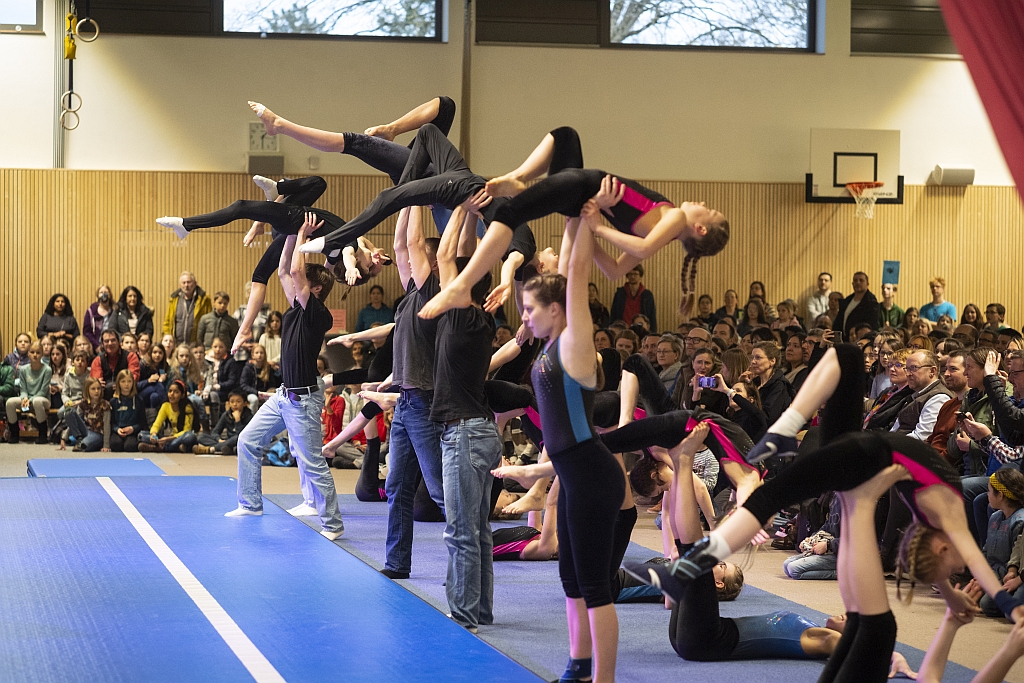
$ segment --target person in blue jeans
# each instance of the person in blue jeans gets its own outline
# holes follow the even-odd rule
[[[841,507],[839,497],[831,493],[831,498],[827,520],[816,533],[801,542],[800,547],[802,554],[789,557],[783,563],[783,570],[790,578],[800,580],[837,580],[837,554],[841,522]]]
[[[434,364],[437,321],[419,318],[417,314],[425,303],[439,291],[436,256],[438,240],[424,238],[419,208],[400,211],[394,242],[394,261],[406,294],[396,311],[393,333],[393,388],[400,389],[390,436],[389,468],[385,486],[388,503],[388,519],[385,566],[381,573],[393,579],[404,579],[410,576],[412,557],[414,500],[419,482],[423,481],[431,499],[444,510],[440,438],[445,426],[429,420],[434,396]]]
[[[287,428],[290,448],[305,479],[311,487],[311,493],[322,528],[320,534],[332,541],[343,535],[344,527],[338,507],[334,482],[323,454],[320,417],[324,406],[324,382],[317,371],[317,358],[325,336],[333,325],[333,316],[323,303],[336,282],[329,271],[319,264],[307,263],[298,248],[311,233],[323,225],[314,213],[307,213],[297,236],[288,236],[285,241],[278,272],[289,307],[283,318],[281,366],[283,384],[260,408],[238,437],[238,507],[224,515],[228,517],[259,516],[263,511],[262,486],[262,454],[275,435]]]
[[[429,419],[443,426],[441,445],[446,524],[444,539],[448,552],[446,592],[452,619],[472,632],[476,632],[478,624],[493,624],[493,544],[489,522],[493,478],[490,471],[499,465],[503,447],[484,389],[491,359],[490,343],[495,333],[494,318],[482,309],[491,283],[491,274],[487,273],[471,290],[472,303],[469,307],[451,309],[437,320],[434,377],[435,394]],[[441,288],[454,280],[468,261],[476,246],[475,225],[477,216],[460,206],[455,208],[436,255]]]

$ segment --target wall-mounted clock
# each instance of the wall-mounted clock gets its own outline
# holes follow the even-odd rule
[[[250,153],[269,152],[279,152],[279,144],[278,137],[267,135],[264,125],[260,122],[249,122],[248,127],[248,148]]]

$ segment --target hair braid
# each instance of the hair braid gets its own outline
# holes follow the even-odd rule
[[[696,285],[696,269],[697,263],[701,257],[699,254],[694,254],[688,253],[684,259],[681,274],[681,286],[683,297],[680,304],[679,311],[684,319],[689,319],[693,310],[696,297],[695,293]]]

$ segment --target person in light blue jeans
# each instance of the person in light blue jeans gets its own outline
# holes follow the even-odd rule
[[[787,576],[793,579],[802,580],[837,580],[837,556],[833,553],[826,554],[805,556],[801,555],[792,556],[783,561],[783,569]]]
[[[454,620],[472,629],[479,624],[493,624],[493,549],[490,525],[492,476],[490,472],[501,464],[502,443],[494,421],[486,418],[473,418],[453,422],[445,427],[441,440],[446,525],[444,537],[449,556],[446,585],[447,600]]]
[[[318,375],[316,362],[325,334],[333,326],[333,317],[323,302],[333,287],[335,278],[321,265],[305,262],[304,256],[297,248],[321,224],[315,214],[308,213],[297,236],[287,236],[280,261],[279,278],[290,307],[283,318],[281,366],[283,385],[266,401],[239,436],[238,445],[238,508],[225,515],[231,517],[262,515],[262,454],[274,436],[287,428],[291,452],[310,487],[315,509],[322,526],[321,535],[333,541],[342,535],[344,527],[338,507],[334,481],[322,452],[320,417],[324,407],[324,380]]]

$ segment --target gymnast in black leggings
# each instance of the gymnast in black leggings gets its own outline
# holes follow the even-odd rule
[[[611,452],[600,443],[592,423],[593,394],[597,379],[597,361],[593,346],[587,287],[593,259],[593,235],[577,221],[571,221],[563,238],[561,269],[567,276],[549,274],[533,278],[525,285],[523,319],[536,337],[549,340],[533,368],[533,385],[544,430],[545,445],[562,487],[558,505],[559,571],[566,597],[566,609],[570,639],[570,660],[562,681],[577,681],[591,677],[600,683],[614,680],[618,627],[608,571],[613,552],[613,536],[618,514],[626,493],[622,468]],[[593,210],[586,220],[596,219]]]
[[[456,112],[456,104],[450,97],[439,96],[417,107],[391,123],[366,129],[365,133],[346,132],[342,133],[321,130],[297,124],[277,115],[260,103],[250,101],[249,105],[263,123],[269,135],[285,135],[319,151],[340,153],[355,157],[375,169],[387,174],[394,184],[398,184],[408,161],[412,145],[406,146],[393,142],[396,136],[419,128],[428,123],[433,124],[447,137],[453,124]],[[438,231],[442,233],[450,217],[451,211],[439,204],[432,205],[431,209]],[[433,175],[432,170],[428,169],[428,175]]]
[[[611,277],[618,277],[674,240],[681,239],[687,252],[683,265],[684,305],[692,308],[691,293],[695,280],[697,259],[719,253],[729,239],[729,225],[723,215],[699,203],[688,202],[677,208],[662,195],[632,180],[608,175],[603,171],[583,168],[583,157],[578,133],[571,128],[563,127],[551,131],[523,164],[510,174],[494,179],[487,184],[487,192],[494,197],[511,196],[512,200],[494,210],[487,232],[474,257],[458,279],[442,290],[419,314],[431,319],[451,308],[468,305],[472,283],[495,264],[512,239],[513,226],[554,213],[574,218],[592,197],[615,228],[610,230],[595,221],[595,232],[625,252],[618,261],[596,250],[598,265],[620,273]],[[548,176],[527,189],[525,182],[544,175]]]
[[[903,467],[910,478],[896,484],[896,490],[915,515],[915,523],[906,531],[898,562],[900,572],[911,580],[934,583],[955,613],[966,613],[974,603],[950,584],[949,576],[967,565],[977,581],[1009,618],[1024,618],[1024,609],[1004,589],[979,549],[967,526],[957,473],[928,445],[900,434],[859,432],[862,392],[853,388],[863,386],[864,370],[862,351],[854,345],[841,345],[829,351],[808,377],[790,408],[770,429],[765,438],[749,453],[748,458],[766,450],[776,452],[826,400],[821,427],[822,447],[799,457],[771,481],[755,491],[731,517],[664,571],[652,573],[646,568],[636,568],[639,573],[658,583],[669,599],[678,600],[688,582],[705,573],[748,542],[778,510],[830,490],[844,492],[859,486],[892,465]],[[765,444],[777,444],[767,450]]]
[[[331,231],[324,237],[312,240],[302,247],[307,253],[322,252],[330,258],[346,244],[370,231],[382,221],[406,207],[426,205],[440,205],[452,210],[484,189],[485,180],[472,172],[462,156],[440,129],[429,123],[419,128],[408,160],[397,185],[380,193],[363,212],[344,225]],[[536,248],[534,238],[528,226],[524,222],[515,224],[516,242],[509,249],[523,251],[527,261],[534,259]],[[484,205],[481,210],[483,221],[488,225],[494,218],[495,212],[508,201],[499,199]]]

